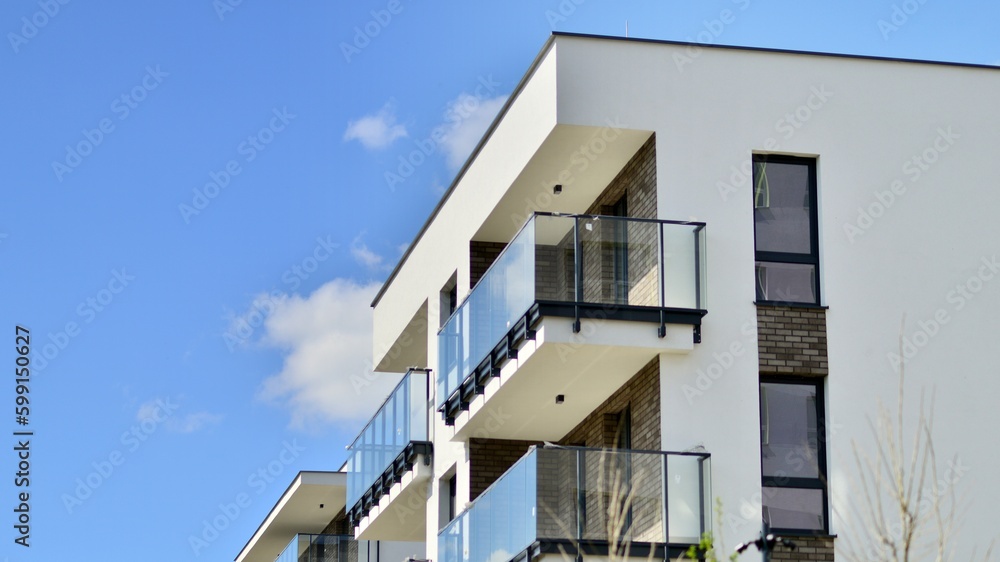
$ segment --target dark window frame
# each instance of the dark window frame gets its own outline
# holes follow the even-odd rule
[[[763,384],[785,384],[815,387],[816,396],[817,444],[817,476],[812,478],[775,476],[764,476],[763,456],[762,454],[760,470],[761,475],[762,509],[766,503],[766,488],[822,490],[822,510],[823,524],[822,529],[811,529],[772,527],[773,531],[785,534],[811,536],[829,536],[830,522],[830,513],[827,471],[827,449],[825,391],[825,378],[813,378],[790,376],[761,375],[758,386],[758,392]],[[759,413],[761,421],[765,415],[761,407]],[[758,397],[759,406],[761,401]]]
[[[752,154],[752,183],[751,196],[756,210],[756,196],[757,168],[759,163],[781,163],[807,166],[809,183],[807,187],[810,209],[810,242],[811,252],[807,254],[785,252],[757,251],[756,222],[754,224],[755,270],[757,263],[764,262],[811,265],[814,267],[815,301],[785,301],[762,298],[756,272],[754,276],[756,303],[789,306],[821,306],[823,301],[819,250],[817,158],[769,154]]]

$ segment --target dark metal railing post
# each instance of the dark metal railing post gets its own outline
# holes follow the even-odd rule
[[[698,462],[699,470],[699,504],[701,516],[700,527],[700,536],[703,536],[705,532],[707,532],[706,518],[705,491],[705,457],[701,457]]]
[[[665,295],[665,275],[664,252],[664,231],[665,225],[660,224],[658,230],[658,257],[659,277],[660,281],[659,286],[659,304],[662,308],[666,306]]]
[[[663,338],[666,334],[666,318],[663,309],[666,305],[665,296],[665,275],[664,252],[664,224],[660,224],[658,230],[658,262],[660,283],[659,288],[660,293],[659,297],[660,313],[660,325],[658,329],[658,337]]]
[[[695,252],[694,256],[695,262],[695,283],[696,307],[700,309],[703,308],[701,294],[701,249],[700,232],[704,229],[704,225],[700,225],[695,228],[694,233],[694,244]]]
[[[661,458],[663,464],[662,473],[662,481],[661,485],[662,489],[663,517],[663,543],[669,543],[669,497],[667,488],[669,484],[669,474],[668,470],[669,462],[669,455],[662,455]]]
[[[577,536],[575,537],[578,542],[582,540],[584,535],[586,493],[584,487],[585,478],[584,469],[584,460],[583,456],[585,452],[582,450],[576,450],[576,477],[577,499]]]
[[[584,295],[583,290],[583,262],[582,243],[579,228],[579,217],[574,217],[574,255],[575,295],[573,333],[579,333],[581,329],[580,310],[580,303],[583,302]]]
[[[465,355],[464,343],[465,339],[462,336],[462,318],[460,315],[456,320],[458,323],[454,338],[458,340],[458,344],[455,348],[455,369],[449,373],[444,382],[448,387],[444,389],[444,399],[447,400],[458,386],[458,381],[462,380],[463,373],[466,367],[462,363],[462,359]],[[467,333],[471,341],[472,335]],[[458,313],[465,314],[464,310]],[[468,325],[472,325],[471,319]]]

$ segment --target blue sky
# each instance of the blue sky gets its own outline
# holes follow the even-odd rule
[[[14,487],[17,440],[10,432],[1,444],[0,555],[13,560],[53,560],[63,556],[109,560],[232,560],[298,470],[336,470],[354,436],[394,382],[391,376],[357,388],[369,368],[371,315],[367,304],[552,30],[618,35],[649,38],[991,64],[1000,64],[996,27],[1000,6],[987,2],[920,0],[819,2],[748,0],[689,2],[566,0],[483,2],[257,2],[230,0],[187,2],[7,0],[0,7],[3,123],[7,126],[0,163],[0,276],[8,378],[0,393],[10,416],[3,427],[34,432],[30,440],[30,487]],[[29,328],[33,358],[28,426],[15,423],[15,326]],[[30,492],[30,548],[14,544],[17,492]],[[399,162],[421,146],[429,153],[411,168]],[[224,508],[244,496],[240,509]]]

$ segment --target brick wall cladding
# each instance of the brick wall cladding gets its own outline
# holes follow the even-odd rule
[[[615,448],[619,438],[619,414],[627,408],[631,411],[631,448],[639,450],[661,450],[659,356],[654,358],[564,437],[558,442],[563,445],[576,445],[594,448]],[[633,507],[632,538],[637,541],[656,540],[662,529],[661,509],[658,504],[660,480],[656,471],[643,465],[648,462],[655,463],[657,459],[643,456],[634,458],[631,468],[634,483],[643,487],[637,493]],[[585,477],[596,489],[587,492],[586,501],[587,520],[584,527],[585,538],[607,541],[605,516],[608,505],[614,505],[608,495],[597,492],[596,483],[602,478],[607,481],[622,467],[619,457],[612,453],[603,457],[598,453],[590,453],[585,462]]]
[[[470,484],[470,501],[475,499],[491,484],[495,481],[526,453],[530,445],[540,445],[541,442],[530,441],[472,438],[469,441],[469,451],[471,479]]]
[[[348,524],[345,510],[343,507],[320,533],[321,534],[348,535],[352,535],[353,531]]]
[[[777,561],[800,562],[833,562],[834,558],[834,539],[827,537],[794,537],[793,540],[796,545],[796,549],[792,550],[782,547],[776,548],[772,553],[772,560]]]
[[[537,514],[536,521],[539,538],[574,538],[577,531],[577,472],[575,451],[566,450],[549,449],[540,452],[537,456]]]
[[[652,360],[562,439],[559,444],[611,449],[616,445],[619,426],[618,414],[626,408],[631,408],[632,434],[632,449],[657,450],[661,449],[660,428],[659,357]],[[552,451],[538,457],[539,535],[556,538],[564,536],[566,529],[576,529],[576,490],[576,462],[575,451]],[[474,499],[524,455],[532,444],[541,446],[541,442],[510,440],[470,438],[469,443],[470,469],[471,473],[470,498]],[[634,540],[641,540],[645,534],[658,532],[660,525],[658,506],[645,505],[648,501],[639,499],[633,509],[633,526]],[[589,515],[585,530],[587,537],[601,539],[605,530],[603,518],[599,516],[609,499],[594,491],[587,494],[587,508]],[[615,463],[613,454],[604,459],[597,453],[590,453],[586,463],[586,481],[596,487],[603,463],[605,478],[608,478]],[[659,486],[658,478],[642,478],[643,487]],[[633,464],[633,471],[641,471],[642,460]],[[642,493],[643,497],[659,498],[659,493]]]
[[[822,377],[828,374],[825,310],[820,309],[762,305],[757,306],[759,361],[759,370],[761,374],[797,375]]]
[[[474,287],[482,277],[486,271],[506,246],[506,243],[492,242],[484,242],[472,240],[470,243],[470,287]]]
[[[632,491],[630,539],[637,542],[663,542],[661,459],[653,454],[631,457],[631,462],[610,450],[582,451],[575,449],[542,449],[537,454],[537,522],[538,536],[552,539],[576,537],[577,529],[582,528],[584,540],[605,541],[618,538],[608,536],[608,512],[621,514],[623,498]],[[578,511],[578,494],[584,493],[584,511]],[[614,482],[627,482],[614,494],[608,491],[615,489]],[[578,470],[583,474],[583,489],[579,488]],[[584,515],[583,526],[579,526],[578,515]]]
[[[357,541],[352,540],[348,542],[341,542],[335,547],[325,551],[322,555],[325,559],[328,557],[332,559],[336,558],[342,562],[354,562],[358,560],[358,545]],[[349,536],[353,536],[353,529],[349,526],[346,514],[345,508],[341,508],[337,513],[319,534],[345,535]]]
[[[537,300],[548,300],[564,302],[574,300],[574,290],[572,272],[572,249],[558,246],[536,245],[535,250],[535,294]],[[570,268],[567,277],[566,263],[570,262]]]
[[[657,219],[656,176],[656,150],[654,133],[642,146],[587,210],[585,214],[606,214],[608,208],[614,205],[622,196],[626,196],[626,206],[630,217]]]
[[[660,410],[659,358],[655,357],[637,373],[602,404],[595,409],[577,426],[558,442],[563,445],[577,445],[597,448],[614,446],[617,433],[617,414],[626,408],[631,407],[631,434],[632,448],[642,450],[661,450]],[[572,399],[571,393],[566,399]]]
[[[638,306],[654,306],[658,304],[659,289],[658,276],[658,238],[656,225],[645,223],[630,223],[625,228],[627,269],[628,273],[625,286],[615,287],[615,225],[609,220],[593,231],[582,231],[584,262],[584,295],[587,302],[626,304]],[[655,134],[650,137],[589,207],[585,214],[612,215],[612,207],[624,197],[628,217],[657,219],[656,163]]]

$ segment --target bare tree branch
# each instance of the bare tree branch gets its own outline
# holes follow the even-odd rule
[[[907,439],[905,404],[905,359],[900,360],[895,413],[879,401],[875,419],[868,422],[875,442],[872,453],[866,452],[855,440],[851,442],[857,478],[852,487],[849,506],[834,505],[834,511],[847,527],[837,541],[837,551],[850,562],[906,562],[932,559],[936,562],[950,562],[954,555],[955,540],[961,517],[959,512],[960,502],[956,497],[954,482],[943,482],[939,477],[937,456],[933,438],[934,416],[934,392],[927,401],[924,390],[920,392],[916,422],[911,438]],[[899,357],[903,358],[903,330],[901,326]],[[982,561],[990,560],[993,546],[992,542]]]

